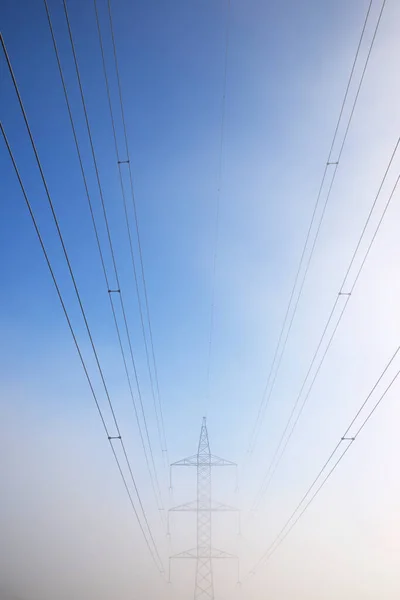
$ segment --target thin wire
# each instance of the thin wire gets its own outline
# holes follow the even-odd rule
[[[65,317],[77,351],[97,409],[104,430],[110,445],[126,490],[130,500],[131,505],[150,554],[159,572],[163,572],[163,566],[153,537],[146,516],[145,520],[154,549],[153,551],[133,500],[117,455],[111,440],[118,436],[111,436],[107,426],[102,412],[85,362],[75,333],[59,286],[41,234],[31,205],[10,146],[2,123],[0,121],[0,128],[22,192],[37,236],[49,270],[54,285]],[[132,472],[130,470],[136,491],[143,513],[144,511]],[[0,33],[0,40],[4,48],[2,35]],[[156,555],[161,563],[157,563]],[[121,436],[118,437],[123,445]]]
[[[381,374],[354,417],[317,476],[281,530],[272,543],[256,564],[249,574],[255,574],[257,568],[263,563],[267,561],[283,542],[303,515],[319,493],[342,460],[351,446],[365,427],[392,387],[400,374],[400,368],[396,373],[360,426],[356,432],[352,437],[348,437],[351,428],[369,400],[400,351],[399,345]],[[291,521],[298,511],[331,461],[339,448],[345,442],[350,442],[344,451],[328,473],[302,510],[293,523]],[[285,531],[289,525],[289,530]]]
[[[117,438],[121,440],[121,444],[123,445],[120,429],[118,424],[113,406],[105,380],[96,349],[79,292],[61,231],[44,173],[31,130],[16,80],[2,34],[0,32],[0,39],[4,54],[22,114],[41,177],[58,235],[63,251],[78,302],[96,361],[97,366],[107,398],[109,406],[113,419],[117,434]],[[148,526],[148,523],[146,514],[143,508],[143,515]],[[127,460],[128,468],[131,469],[128,459]],[[151,537],[153,536],[149,527],[149,532]],[[136,485],[133,478],[135,488]]]
[[[355,288],[387,211],[390,205],[398,185],[400,178],[400,174],[397,178],[386,203],[357,273],[354,281],[349,293],[344,292],[345,285],[370,221],[396,154],[400,143],[400,136],[396,143],[363,228],[350,261],[341,285],[340,290],[336,298],[305,377],[281,437],[262,483],[255,505],[257,508],[267,491],[274,475],[279,465],[302,414],[305,406],[321,368],[324,362],[333,340],[347,307],[348,303]],[[274,463],[281,448],[292,418],[299,403],[308,379],[318,355],[320,349],[339,302],[339,299],[344,296],[346,298],[338,319],[332,332],[329,340],[310,385],[278,459],[274,467]]]
[[[86,365],[75,334],[59,287],[47,252],[36,220],[24,186],[4,128],[2,123],[0,120],[0,126],[3,137],[19,183],[26,203],[40,244],[43,252],[54,284],[66,319],[82,364],[86,377],[89,383],[92,395],[96,404],[97,409],[107,436],[109,438],[110,434],[105,421],[93,386],[90,379]],[[2,36],[0,33],[0,40],[2,43]]]
[[[383,1],[363,69],[338,155],[336,161],[332,163],[332,155],[349,90],[354,75],[355,69],[370,13],[372,0],[369,4],[345,93],[323,175],[306,238],[286,312],[264,391],[250,439],[248,454],[252,455],[260,432],[261,425],[273,391],[295,317],[313,256],[331,194],[338,168],[355,110],[367,68],[380,24],[386,0]],[[294,296],[317,211],[328,168],[332,164],[334,168],[328,191],[319,220],[311,249],[307,261],[289,325],[280,354],[279,349],[288,320],[291,306]],[[273,374],[274,374],[269,392],[268,388]]]
[[[130,377],[120,331],[116,314],[103,254],[89,191],[78,140],[73,118],[66,85],[56,41],[50,13],[49,10],[47,0],[44,0],[45,8],[51,35],[56,58],[71,126],[81,172],[84,184],[86,196],[88,203],[92,222],[98,248],[107,290],[116,330],[120,349],[124,365],[125,372],[127,379],[136,419],[145,456],[146,463],[150,478],[152,487],[156,498],[157,506],[160,509],[159,502],[153,478],[141,428]]]
[[[126,460],[129,472],[133,482],[135,491],[139,502],[142,513],[144,517],[151,541],[154,547],[155,554],[160,564],[159,571],[163,575],[165,572],[162,560],[160,556],[159,551],[152,532],[150,527],[146,513],[133,473],[132,469],[122,437],[121,436],[120,442],[123,452],[124,456]],[[132,505],[133,505],[133,500],[131,495],[128,489],[128,485],[124,476],[123,477],[124,485],[128,493],[129,498]],[[122,471],[119,461],[117,462],[120,472]],[[114,455],[116,454],[110,440],[110,445],[112,446]]]
[[[330,162],[336,135],[339,128],[339,124],[350,85],[368,18],[371,7],[371,1],[368,9],[361,36],[349,80],[336,129],[324,173],[319,192],[319,196],[323,186],[328,164],[334,164],[334,170],[322,212],[319,221],[311,250],[306,266],[289,326],[280,356],[271,388],[267,398],[263,412],[263,417],[271,396],[286,346],[299,303],[314,252],[329,200],[346,140],[364,78],[381,19],[386,0],[384,0],[380,12],[364,66],[347,125],[337,159],[334,163]],[[301,263],[300,262],[298,273],[300,272]]]
[[[119,437],[120,433],[113,407],[98,356],[87,319],[75,278],[66,248],[60,228],[59,224],[40,160],[27,117],[20,93],[4,41],[2,34],[0,32],[0,40],[8,68],[27,130],[46,194],[63,252],[68,268],[80,308],[81,312],[90,341],[97,365],[105,391],[116,429]]]
[[[114,61],[116,73],[119,98],[122,120],[127,161],[129,176],[131,196],[133,208],[140,263],[145,301],[146,311],[153,365],[157,393],[162,439],[162,450],[166,456],[166,462],[169,466],[169,460],[168,449],[165,426],[161,398],[157,364],[154,347],[151,319],[143,257],[139,224],[133,183],[133,179],[128,139],[123,98],[118,57],[116,47],[111,5],[110,0],[108,0],[108,11],[113,51]],[[159,423],[157,419],[157,426],[159,429]]]
[[[139,400],[146,436],[149,446],[149,450],[154,470],[154,475],[157,489],[161,500],[161,494],[159,486],[156,468],[148,430],[139,381],[134,357],[132,344],[125,308],[122,291],[120,283],[111,234],[108,221],[107,212],[104,199],[93,141],[83,89],[71,27],[66,0],[63,0],[63,5],[74,62],[80,93],[91,150],[100,196],[107,233],[118,290],[127,339],[137,387]],[[139,423],[139,431],[141,431],[141,427]]]
[[[139,289],[135,258],[134,255],[131,231],[129,223],[126,198],[122,175],[120,158],[118,146],[115,122],[111,99],[111,92],[106,67],[105,55],[103,41],[100,24],[98,11],[97,0],[94,0],[94,5],[97,29],[102,61],[102,66],[105,82],[112,127],[117,164],[122,197],[123,201],[124,212],[129,242],[131,261],[133,269],[136,292],[138,300],[139,311],[143,338],[144,342],[147,365],[149,374],[150,384],[155,410],[157,423],[157,427],[161,436],[155,395],[153,378],[150,363],[147,341],[144,324],[141,298]]]
[[[398,355],[400,351],[400,346],[398,346],[388,363],[363,403],[350,423],[348,427],[342,437],[346,438],[349,434],[349,432],[352,427],[371,397],[373,393],[377,388],[380,383],[388,370]],[[384,393],[367,418],[357,432],[355,437],[357,437],[369,419],[375,411],[377,407],[390,388],[393,384],[400,372],[398,371],[391,383]]]
[[[268,491],[269,487],[286,449],[296,424],[311,390],[312,386],[309,389],[297,418],[295,424],[290,433],[276,464],[275,461],[282,446],[293,416],[300,400],[301,396],[319,350],[336,308],[339,299],[338,295],[326,324],[318,345],[307,373],[288,419],[284,430],[279,441],[262,482],[259,493],[253,506],[254,511],[258,509],[262,499]],[[349,297],[346,297],[346,301],[344,305],[339,319],[332,333],[326,348],[322,359],[317,370],[312,383],[313,384],[320,369],[332,342],[342,316]]]
[[[344,457],[353,442],[351,440],[342,454],[331,469],[328,474],[304,508],[294,522],[293,522],[285,533],[283,528],[280,533],[280,536],[276,538],[267,551],[260,560],[256,567],[252,569],[251,574],[255,574],[256,570],[260,564],[265,562],[271,558],[271,557],[281,544],[286,538],[302,516],[316,496],[320,491],[339,464]],[[291,520],[296,513],[301,504],[299,502],[298,508],[292,513]],[[308,492],[305,496],[306,497],[311,490],[310,488]],[[287,526],[290,522],[289,520],[286,525]]]
[[[136,264],[134,256],[132,239],[129,222],[128,215],[126,198],[121,169],[121,164],[118,147],[114,115],[112,107],[110,87],[106,67],[105,56],[98,11],[97,2],[98,1],[94,0],[94,5],[97,29],[101,52],[103,73],[105,81],[109,108],[112,126],[116,158],[117,159],[118,171],[124,210],[125,219],[129,241],[131,261],[133,269],[142,331],[144,341],[146,358],[155,410],[158,430],[160,429],[159,425],[152,373],[151,370],[146,336],[145,332],[141,300],[138,283]],[[154,470],[158,494],[161,502],[161,506],[160,510],[163,510],[162,504],[162,497],[155,464],[154,455],[148,429],[146,417],[144,411],[142,403],[142,414],[145,425],[146,436],[150,451],[152,464]]]
[[[210,399],[210,386],[212,353],[212,349],[214,332],[215,312],[216,277],[218,253],[220,212],[221,189],[222,181],[222,171],[223,151],[225,131],[226,97],[228,62],[229,53],[231,0],[227,0],[227,17],[226,26],[225,49],[223,80],[223,87],[221,113],[221,124],[219,153],[218,180],[215,221],[214,240],[214,249],[212,273],[211,308],[207,364],[206,385],[206,407],[205,412],[207,417],[207,412]]]

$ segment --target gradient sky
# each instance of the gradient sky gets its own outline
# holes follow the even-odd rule
[[[229,563],[215,565],[216,598],[296,600],[398,599],[400,546],[399,409],[396,383],[319,496],[271,559],[249,579],[244,578],[279,531],[318,472],[399,344],[400,198],[395,194],[283,461],[257,513],[249,512],[305,375],[400,132],[399,2],[387,1],[287,348],[253,456],[243,463],[280,330],[368,6],[368,1],[231,1],[215,295],[215,305],[209,398],[207,402],[207,367],[213,276],[215,214],[218,197],[223,83],[228,9],[226,2],[138,2],[112,1],[155,350],[170,461],[196,453],[202,416],[207,413],[212,452],[239,463],[240,485],[236,494],[233,473],[223,473],[214,484],[215,497],[242,508],[243,536],[237,537],[235,517],[223,515],[215,525],[215,545],[240,556],[244,585],[236,587],[236,566]],[[0,450],[1,503],[0,600],[188,598],[193,594],[194,565],[174,563],[170,586],[157,573],[148,554],[122,484],[3,141],[0,145],[0,252],[2,291],[0,298]],[[171,541],[167,539],[150,484],[113,323],[43,2],[3,0],[0,5],[0,26],[20,90],[137,481],[162,558],[195,545],[195,515],[173,515]],[[125,225],[93,3],[69,0],[68,6],[121,281],[165,509],[196,497],[194,474],[176,472],[171,496],[158,438]],[[3,54],[0,59],[0,113],[103,407],[106,403]],[[107,264],[111,262],[61,0],[48,0]],[[123,137],[105,0],[98,1],[119,144],[123,155]],[[397,154],[359,254],[359,265],[400,169]],[[382,2],[374,0],[355,75],[357,85]],[[377,391],[376,399],[400,366],[398,359]],[[353,85],[343,116],[347,119],[357,87]]]

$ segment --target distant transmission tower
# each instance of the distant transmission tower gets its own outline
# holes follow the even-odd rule
[[[197,513],[197,547],[177,554],[170,557],[170,568],[172,559],[196,559],[196,574],[194,600],[214,600],[213,566],[212,565],[213,559],[234,559],[238,561],[238,557],[221,550],[215,549],[212,545],[212,512],[218,512],[235,511],[239,512],[237,508],[221,503],[213,503],[211,494],[212,467],[218,467],[233,466],[237,467],[236,463],[232,462],[211,454],[206,423],[206,418],[203,418],[197,454],[171,464],[171,467],[197,467],[197,500],[169,509],[174,512],[180,511],[184,512],[191,511]],[[239,579],[239,562],[238,564],[238,581]]]

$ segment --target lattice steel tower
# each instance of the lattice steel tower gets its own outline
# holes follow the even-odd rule
[[[206,418],[203,418],[197,454],[171,464],[171,467],[197,467],[197,500],[170,509],[170,511],[191,511],[197,513],[197,547],[172,556],[169,559],[193,559],[197,560],[194,600],[214,600],[213,569],[212,565],[213,559],[237,559],[237,557],[224,551],[215,549],[212,545],[212,512],[238,511],[238,509],[225,504],[213,502],[211,494],[212,467],[238,466],[235,463],[211,454],[206,423]]]

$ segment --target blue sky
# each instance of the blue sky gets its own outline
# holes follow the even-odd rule
[[[113,0],[113,13],[156,357],[170,459],[175,460],[195,452],[202,416],[207,411],[213,452],[242,463],[268,373],[367,8],[368,2],[231,2],[215,296],[215,324],[212,348],[210,397],[207,403],[207,364],[213,273],[215,212],[218,197],[223,81],[227,16],[227,2],[135,2]],[[1,144],[0,254],[3,291],[0,297],[2,447],[7,458],[0,472],[7,492],[0,516],[10,551],[1,555],[0,573],[6,589],[26,600],[58,598],[108,598],[117,591],[121,597],[186,597],[192,590],[193,571],[185,567],[176,571],[173,589],[156,578],[123,489],[5,147]],[[242,556],[243,572],[261,555],[305,491],[398,343],[398,262],[400,250],[396,228],[400,214],[394,199],[298,429],[261,512],[252,518],[247,514],[297,394],[400,130],[397,98],[400,86],[396,63],[399,8],[389,0],[384,13],[284,361],[252,461],[244,473],[238,496],[229,477],[214,484],[223,501],[243,506],[245,529],[242,541],[235,539],[233,523],[226,519],[216,531],[219,545]],[[388,599],[399,597],[394,568],[399,550],[392,535],[400,526],[395,510],[400,494],[393,458],[399,450],[394,424],[399,411],[392,396],[324,494],[274,557],[274,569],[259,573],[246,591],[253,600],[264,598],[267,591],[276,598],[375,598],[383,588]],[[144,501],[164,559],[170,549],[163,532],[140,445],[43,3],[4,1],[0,9],[1,27],[99,354]],[[158,440],[127,237],[93,4],[69,1],[70,18],[139,375],[165,505],[191,499],[194,481],[180,474],[171,499]],[[1,117],[17,162],[104,408],[105,399],[3,56],[0,63]],[[61,1],[48,0],[107,266],[111,274],[111,261]],[[98,1],[120,151],[123,157],[123,136],[105,0]],[[172,552],[193,544],[194,524],[174,518]],[[223,566],[215,573],[219,599],[233,594],[235,574]],[[364,61],[381,3],[374,2],[359,60]],[[398,158],[377,208],[376,224],[399,166]],[[335,577],[325,564],[336,564]]]

